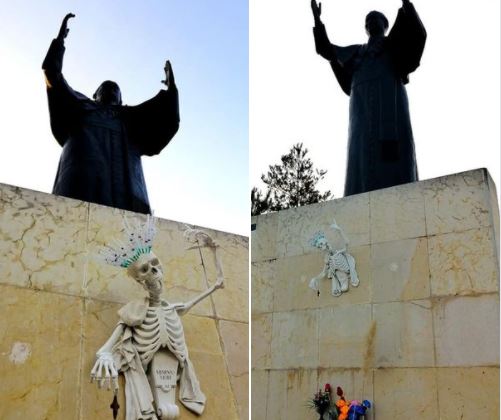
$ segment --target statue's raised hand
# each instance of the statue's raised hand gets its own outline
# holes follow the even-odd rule
[[[321,9],[322,7],[320,2],[317,4],[316,0],[311,0],[311,6],[315,22],[315,26],[316,25],[322,22],[320,18],[321,14]]]
[[[59,40],[63,42],[69,32],[68,26],[67,26],[69,18],[74,18],[76,14],[70,13],[68,13],[64,18],[61,25],[57,38]]]
[[[93,368],[91,372],[91,382],[96,380],[99,388],[103,388],[103,385],[107,385],[107,388],[110,389],[112,384],[114,390],[118,390],[118,373],[114,363],[112,354],[108,352],[103,352],[98,354],[98,357]]]
[[[165,72],[165,80],[161,81],[166,85],[168,89],[172,87],[173,89],[175,86],[175,82],[174,75],[171,64],[169,60],[167,60],[165,64],[164,70]]]

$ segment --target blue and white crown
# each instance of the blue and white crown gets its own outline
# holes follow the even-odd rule
[[[123,222],[126,239],[125,243],[114,238],[112,245],[106,245],[100,250],[99,255],[100,259],[106,263],[112,265],[126,268],[136,261],[143,254],[147,254],[151,252],[153,239],[156,233],[155,222],[154,218],[148,214],[145,224],[137,221],[131,225],[124,216]]]
[[[309,242],[310,246],[314,247],[318,247],[320,239],[321,240],[326,240],[326,237],[324,233],[325,232],[319,231],[314,234],[314,235],[310,240]]]

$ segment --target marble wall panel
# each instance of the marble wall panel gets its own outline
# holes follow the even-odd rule
[[[0,185],[2,192],[0,200],[0,283],[9,284],[74,295],[80,295],[84,280],[86,256],[86,235],[88,212],[88,203],[10,186]]]
[[[494,229],[494,242],[496,253],[497,264],[499,268],[499,261],[500,239],[500,221],[499,204],[497,198],[498,197],[497,192],[496,186],[492,178],[487,171],[488,187],[488,198],[490,206],[490,217],[491,221],[490,224]]]
[[[248,289],[245,291],[241,289],[224,286],[226,287],[217,291],[210,297],[214,300],[216,314],[218,318],[223,319],[242,322],[248,322],[249,318],[249,302]]]
[[[387,242],[372,245],[371,266],[371,273],[373,280],[373,301],[378,303],[385,302],[405,301],[426,298],[430,298],[430,279],[428,257],[427,237]]]
[[[256,369],[266,369],[271,367],[271,342],[272,332],[273,314],[261,314],[257,315],[252,315],[251,322],[251,332],[252,336],[251,349],[251,355],[252,367]]]
[[[265,420],[266,418],[267,403],[268,393],[268,387],[269,371],[263,370],[252,369],[251,374],[251,420]]]
[[[440,234],[452,232],[459,232],[470,229],[489,226],[491,205],[486,194],[487,182],[485,170],[475,170],[429,180],[422,183],[425,198],[426,212],[426,222],[428,235]]]
[[[433,296],[460,295],[468,295],[480,293],[497,292],[499,288],[498,280],[499,276],[499,270],[496,262],[495,251],[493,244],[493,230],[489,228],[480,228],[458,233],[453,233],[429,237],[429,255],[431,279],[431,290]]]
[[[437,369],[440,415],[440,419],[445,420],[468,419],[499,419],[499,368],[479,367],[473,367],[471,368],[443,368]]]
[[[273,308],[275,276],[276,268],[276,261],[264,261],[266,262],[252,263],[251,268],[251,310],[252,314],[255,314],[272,312]]]
[[[285,412],[285,417],[282,418],[294,420],[303,420],[311,417],[316,418],[316,415],[314,410],[308,407],[308,400],[311,399],[317,390],[317,369],[295,369],[286,371],[287,379],[286,385],[287,387],[287,394]]]
[[[370,221],[371,243],[375,243],[415,238],[425,236],[426,234],[425,220],[424,197],[419,183],[413,183],[375,191],[370,193]]]
[[[433,307],[433,315],[437,366],[460,366],[464,367],[477,366],[499,366],[499,294],[481,295],[473,297],[461,297],[437,299]]]
[[[266,400],[266,420],[281,419],[286,419],[287,405],[287,370],[269,370],[267,399]]]
[[[0,418],[10,420],[29,418],[38,419],[76,419],[79,414],[81,381],[79,377],[80,349],[83,303],[81,298],[2,285],[0,291],[0,371]]]
[[[376,323],[375,340],[375,357],[374,362],[376,367],[434,367],[435,361],[433,335],[432,306],[430,300],[420,300],[418,301],[385,303],[381,304],[375,304],[373,309],[374,313],[373,317]]]
[[[319,362],[318,347],[318,310],[308,310],[306,311],[298,311],[277,313],[273,313],[272,339],[271,346],[271,365],[273,369],[282,368],[317,367]]]
[[[256,262],[274,259],[277,257],[277,246],[278,224],[278,213],[271,213],[269,214],[261,215],[254,218],[251,223],[256,224],[256,229],[251,234],[252,250],[251,261]]]
[[[222,321],[218,321],[221,336],[225,358],[227,363],[230,380],[236,399],[240,417],[241,419],[248,418],[248,411],[249,403],[248,399],[249,389],[248,385],[249,375],[249,362],[248,358],[249,354],[249,324],[236,322]]]
[[[348,305],[338,306],[331,308],[326,308],[319,310],[319,367],[326,368],[330,367],[345,368],[372,366],[372,356],[374,352],[374,343],[375,325],[372,324],[371,304],[361,304],[359,305]]]
[[[438,392],[434,368],[406,368],[400,369],[396,369],[379,369],[375,370],[374,379],[374,412],[377,419],[396,419],[403,418],[415,420],[426,418],[435,419],[439,418],[438,403]]]

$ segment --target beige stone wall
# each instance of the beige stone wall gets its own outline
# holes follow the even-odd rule
[[[0,420],[29,419],[39,420],[70,419],[110,419],[112,394],[89,383],[89,374],[95,359],[95,353],[111,334],[118,319],[116,312],[126,301],[146,295],[144,290],[126,275],[124,270],[97,262],[93,257],[99,247],[114,237],[121,238],[123,211],[0,184]],[[204,419],[248,419],[248,239],[237,235],[208,230],[222,246],[222,257],[226,280],[224,289],[217,291],[182,318],[192,360],[203,390],[208,400]],[[199,251],[185,251],[186,243],[182,236],[183,224],[159,219],[154,249],[164,266],[166,287],[165,298],[172,301],[185,301],[206,289]],[[204,254],[210,282],[216,278],[209,254]],[[119,419],[124,419],[125,405],[121,383]],[[180,405],[183,419],[198,418]],[[129,218],[143,217],[126,212]]]
[[[495,187],[486,170],[476,170],[441,178],[377,191],[257,217],[252,221],[257,225],[251,236],[252,304],[252,420],[315,419],[316,415],[306,407],[306,400],[327,382],[343,387],[348,398],[369,398],[375,405],[369,419],[499,419],[499,219]],[[322,280],[320,297],[308,287],[309,280],[320,272],[323,264],[323,254],[307,245],[315,231],[323,230],[327,233],[334,217],[351,241],[349,251],[356,259],[360,285],[337,299],[330,294],[330,282]]]

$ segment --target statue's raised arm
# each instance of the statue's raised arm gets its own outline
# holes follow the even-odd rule
[[[427,32],[413,4],[408,0],[402,0],[402,6],[399,10],[394,24],[388,35],[388,40],[396,62],[397,69],[404,83],[409,83],[408,75],[416,70],[419,66],[426,42],[427,36]]]
[[[313,29],[315,44],[316,52],[321,56],[326,59],[330,61],[335,59],[335,55],[334,46],[330,42],[324,25],[321,20],[320,15],[321,17],[322,4],[320,3],[317,4],[316,0],[311,0],[311,7],[314,19],[315,25]]]

